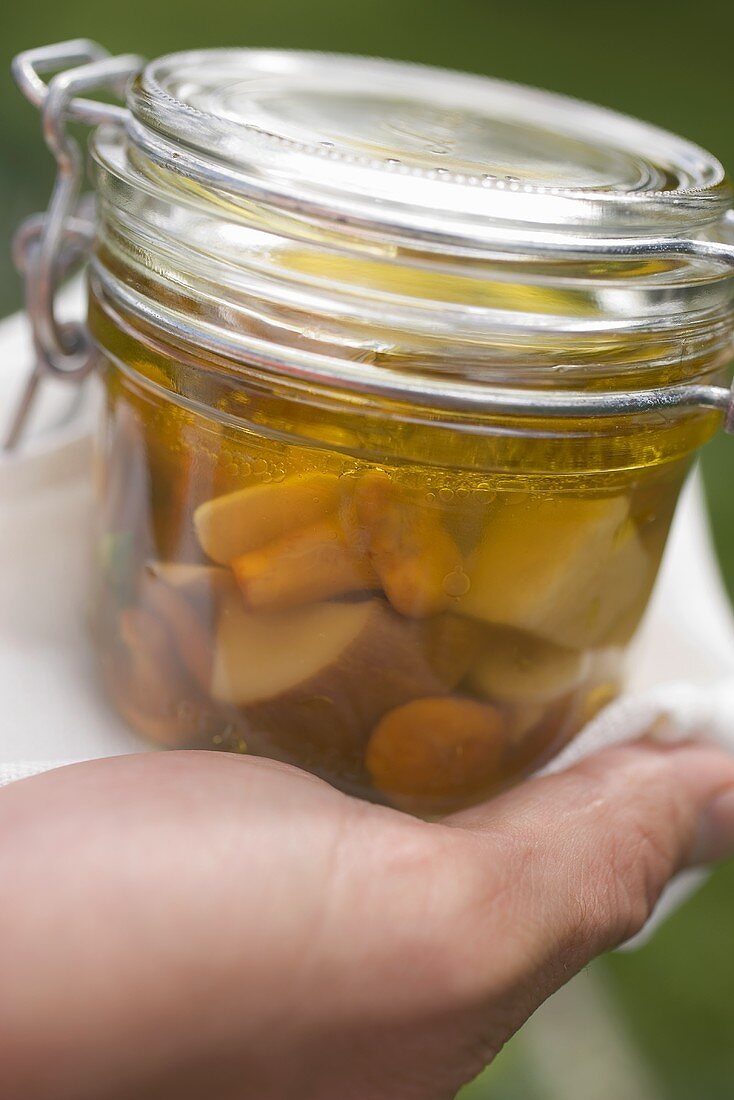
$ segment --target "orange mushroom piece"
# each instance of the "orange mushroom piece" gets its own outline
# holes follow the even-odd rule
[[[258,549],[239,556],[232,561],[231,567],[247,607],[254,611],[278,611],[301,606],[344,595],[368,591],[379,587],[379,580],[366,555],[348,546],[336,516],[297,530]]]
[[[391,711],[381,719],[373,732],[366,751],[366,765],[376,787],[395,802],[406,798],[417,801],[424,800],[429,808],[436,802],[457,803],[495,787],[502,780],[506,733],[503,717],[496,707],[467,698],[453,697],[428,697],[409,702]]]
[[[352,507],[354,520],[353,537],[364,540],[374,568],[393,607],[402,614],[411,617],[425,617],[448,609],[453,603],[452,578],[462,574],[462,556],[456,544],[434,511],[417,507],[386,472],[375,470],[364,474],[354,485]]]

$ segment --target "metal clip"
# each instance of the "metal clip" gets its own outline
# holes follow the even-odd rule
[[[42,378],[51,375],[77,382],[88,375],[94,363],[90,341],[83,320],[62,323],[56,317],[55,300],[59,283],[88,256],[94,233],[94,208],[91,194],[78,200],[84,173],[83,158],[78,142],[67,132],[68,121],[78,121],[92,126],[104,123],[125,124],[127,108],[77,97],[79,92],[109,90],[123,98],[128,80],[141,68],[143,61],[137,55],[111,56],[100,45],[86,40],[76,40],[22,52],[13,60],[12,73],[23,94],[41,111],[44,138],[57,163],[57,175],[46,214],[32,216],[22,223],[13,241],[13,259],[25,283],[25,307],[31,326],[35,363],[4,444],[6,450],[14,447],[20,438]],[[57,72],[47,84],[39,74]]]

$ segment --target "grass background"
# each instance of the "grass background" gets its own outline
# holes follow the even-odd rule
[[[371,53],[468,69],[545,87],[605,104],[680,132],[715,152],[734,174],[734,3],[730,0],[647,2],[620,0],[607,4],[518,0],[503,4],[486,0],[254,0],[142,0],[102,4],[97,0],[35,0],[29,4],[6,4],[0,19],[0,236],[7,242],[14,226],[26,213],[45,207],[52,176],[51,160],[40,139],[38,115],[14,90],[7,70],[12,54],[29,46],[79,36],[95,38],[113,52],[136,52],[149,56],[193,46],[266,45]],[[592,1045],[583,1015],[551,1012],[510,1044],[496,1064],[463,1094],[464,1100],[631,1100],[628,1066],[626,1093],[615,1085],[615,1033],[632,1059],[632,1073],[647,1082],[645,1100],[730,1100],[734,1093],[734,864],[718,870],[699,895],[678,912],[647,947],[635,953],[600,959],[581,980],[602,990],[607,1037]],[[730,496],[734,440],[721,437],[708,446],[702,459],[716,542],[730,591],[734,591],[734,512]],[[0,251],[0,315],[19,307],[21,291],[4,246]],[[562,1073],[535,1056],[546,1032],[564,1053]],[[583,1094],[578,1091],[580,1080],[590,1081]]]

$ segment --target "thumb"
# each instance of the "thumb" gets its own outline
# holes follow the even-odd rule
[[[477,862],[484,862],[487,882],[494,893],[500,880],[503,897],[512,897],[513,918],[509,929],[501,906],[487,904],[480,908],[487,926],[477,931],[483,936],[500,936],[507,946],[507,985],[542,986],[529,1010],[599,953],[628,939],[644,925],[669,879],[683,866],[715,860],[734,852],[734,759],[715,748],[699,744],[667,745],[646,741],[602,751],[562,773],[529,781],[484,806],[453,817],[449,824],[474,835]]]

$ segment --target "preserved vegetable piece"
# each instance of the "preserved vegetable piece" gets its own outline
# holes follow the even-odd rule
[[[218,600],[234,590],[233,578],[229,570],[220,567],[185,563],[154,561],[147,564],[147,572],[156,580],[177,592],[191,604],[203,619],[209,616]]]
[[[510,702],[506,701],[501,702],[495,697],[506,724],[508,736],[508,743],[512,747],[530,742],[530,736],[547,717],[548,713],[548,706],[542,703]]]
[[[216,715],[200,694],[190,687],[174,653],[170,635],[162,624],[151,614],[144,610],[129,608],[120,613],[119,621],[120,661],[114,668],[106,667],[107,683],[117,707],[135,729],[165,747],[187,747],[203,743],[208,731],[219,723]]]
[[[194,523],[201,547],[211,559],[222,564],[228,564],[241,555],[259,548],[297,528],[319,520],[338,508],[340,494],[339,479],[333,475],[315,473],[295,476],[282,482],[259,484],[205,502],[196,509]]]
[[[367,591],[379,587],[379,581],[366,555],[348,546],[337,518],[333,517],[310,526],[298,529],[264,546],[234,559],[231,567],[246,604],[252,610],[281,610],[323,600],[332,597]]]
[[[508,628],[490,628],[485,633],[480,656],[472,669],[470,680],[472,687],[481,695],[491,699],[517,703],[542,704],[567,694],[581,682],[589,665],[588,655],[579,651],[561,647],[525,633]],[[535,706],[530,712],[540,717]]]
[[[417,622],[414,629],[418,643],[429,665],[436,673],[441,683],[453,689],[462,681],[476,661],[481,650],[484,634],[484,625],[447,611]]]
[[[566,744],[580,727],[576,713],[576,692],[557,700],[544,704],[527,704],[523,703],[497,704],[508,727],[508,746],[505,762],[506,780],[516,780],[537,770]]]
[[[590,580],[585,591],[579,590],[577,602],[568,604],[564,612],[559,611],[552,630],[557,638],[563,638],[566,645],[582,647],[614,645],[628,641],[637,626],[647,602],[656,575],[657,563],[653,563],[633,522],[629,518],[617,532],[611,552],[605,560],[600,561],[596,583]]]
[[[619,647],[629,642],[637,627],[649,600],[663,548],[662,542],[654,557],[631,519],[623,525],[605,569],[600,595],[588,615],[581,619],[570,610],[563,628],[569,638],[575,636],[594,646]]]
[[[168,630],[169,646],[173,647],[184,668],[203,691],[208,691],[211,683],[212,651],[212,640],[211,627],[207,628],[205,619],[192,602],[177,588],[164,582],[149,569],[145,571],[141,584],[140,602],[144,610],[157,618]]]
[[[367,768],[376,786],[385,794],[393,798],[416,798],[449,805],[488,791],[501,780],[506,731],[500,711],[492,706],[466,698],[421,698],[391,711],[379,722],[370,739],[366,756]]]
[[[480,544],[467,566],[472,586],[458,604],[461,611],[482,620],[527,631],[565,647],[580,648],[598,643],[637,598],[649,580],[649,563],[633,525],[625,525],[630,507],[626,496],[592,499],[559,496],[553,499],[534,499],[524,496],[520,501],[504,504],[492,512]]]
[[[238,596],[223,605],[218,622],[212,688],[214,698],[240,707],[261,701],[286,697],[294,689],[317,695],[321,693],[323,672],[328,677],[332,669],[345,663],[345,657],[374,622],[375,611],[380,615],[381,608],[375,603],[317,604],[292,614],[257,615],[247,610]]]
[[[386,473],[377,470],[365,474],[357,480],[354,490],[354,511],[357,527],[357,538],[364,538],[373,566],[382,583],[386,595],[395,609],[404,615],[422,617],[447,609],[451,604],[451,593],[445,581],[462,566],[461,555],[454,541],[443,526],[439,516],[423,507],[417,507]]]

